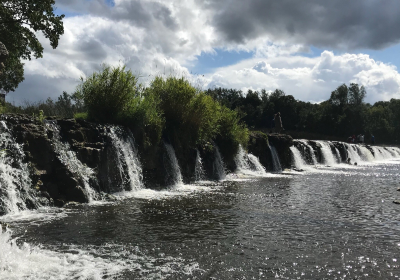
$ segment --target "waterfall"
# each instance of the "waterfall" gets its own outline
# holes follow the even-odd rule
[[[201,181],[205,179],[205,176],[203,168],[203,163],[200,154],[199,150],[196,150],[196,156],[195,173],[195,181]]]
[[[389,149],[391,148],[385,147],[383,148],[390,153],[392,157],[396,157],[397,156],[395,152],[394,151],[394,150]]]
[[[361,154],[362,160],[365,161],[370,162],[374,161],[374,157],[370,150],[368,149],[364,146],[359,146],[359,150]]]
[[[168,163],[166,168],[167,172],[170,176],[172,179],[173,185],[183,185],[183,180],[182,176],[176,155],[172,145],[165,143],[164,144],[164,145],[168,155],[167,160]]]
[[[263,165],[262,165],[257,157],[250,153],[248,154],[248,158],[250,162],[254,167],[256,173],[262,175],[266,175],[267,173]]]
[[[266,175],[266,172],[264,167],[260,163],[258,158],[252,154],[247,154],[240,144],[239,149],[237,154],[235,158],[235,162],[237,167],[237,171],[245,173],[248,173],[252,175]]]
[[[47,129],[51,129],[54,133],[53,140],[53,146],[57,156],[60,160],[68,169],[70,171],[82,181],[87,198],[90,203],[98,197],[96,191],[91,187],[89,182],[91,178],[94,178],[94,171],[90,168],[83,164],[77,157],[75,152],[71,150],[70,145],[66,142],[61,141],[60,129],[55,122],[47,122],[46,125]]]
[[[110,127],[109,130],[109,134],[108,134],[111,139],[112,144],[115,151],[116,158],[115,159],[119,173],[120,181],[127,190],[132,191],[138,190],[143,188],[143,178],[141,165],[139,159],[137,150],[135,144],[134,137],[129,129],[123,129],[119,127]]]
[[[225,166],[224,165],[222,157],[219,150],[218,146],[215,145],[215,159],[213,165],[213,171],[216,176],[217,176],[218,180],[222,180],[226,178]]]
[[[320,141],[316,141],[316,143],[320,144],[321,148],[321,153],[323,158],[324,164],[329,165],[333,165],[337,163],[331,149],[329,142]]]
[[[336,158],[337,158],[337,162],[340,163],[341,163],[342,159],[341,161],[341,156],[339,151],[337,147],[332,144],[334,146]]]
[[[345,146],[347,151],[347,157],[351,159],[351,163],[359,162],[362,161],[361,157],[359,155],[355,146],[357,145],[355,144],[350,144],[344,143]]]
[[[3,211],[6,214],[15,213],[28,208],[27,201],[29,201],[35,208],[39,205],[32,193],[31,185],[32,183],[29,174],[28,166],[25,162],[23,164],[24,154],[22,147],[16,143],[4,121],[0,121],[0,216]]]
[[[314,150],[312,146],[308,144],[306,140],[296,140],[300,143],[306,147],[309,151],[311,155],[312,162],[315,166],[318,162],[316,158]]]
[[[239,145],[239,149],[237,154],[234,159],[236,164],[237,168],[238,171],[251,170],[248,160],[248,158],[247,154],[244,150],[241,145]]]
[[[392,158],[392,155],[387,151],[383,148],[382,147],[372,146],[373,151],[374,151],[376,161],[377,160],[384,160]]]
[[[273,170],[276,172],[281,172],[282,170],[280,162],[278,155],[278,154],[275,147],[271,145],[269,145],[269,148],[271,152],[273,163]]]
[[[301,170],[305,169],[307,164],[306,163],[303,159],[299,150],[294,146],[292,146],[291,148],[290,146],[291,153],[292,151],[292,156],[294,165],[297,169],[301,169]]]

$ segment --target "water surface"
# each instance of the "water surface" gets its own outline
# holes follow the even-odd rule
[[[355,167],[340,165],[330,168],[322,167],[312,172],[300,173],[294,172],[282,176],[249,178],[231,183],[203,184],[199,186],[183,186],[179,189],[161,192],[141,190],[142,194],[137,194],[113,203],[72,206],[64,210],[47,209],[48,214],[38,214],[38,218],[11,220],[12,238],[18,237],[17,246],[11,246],[11,239],[0,244],[0,251],[6,249],[9,253],[0,257],[6,265],[0,265],[0,279],[92,279],[270,279],[275,277],[281,279],[394,279],[400,277],[400,205],[394,204],[393,200],[400,199],[400,161],[388,161]],[[4,232],[1,236],[3,242],[8,237]]]

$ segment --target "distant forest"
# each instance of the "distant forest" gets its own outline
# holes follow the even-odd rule
[[[280,111],[284,130],[289,134],[295,137],[346,141],[349,136],[361,134],[365,135],[365,142],[369,142],[373,134],[377,144],[399,144],[400,138],[400,99],[392,99],[388,101],[379,101],[372,105],[364,102],[367,93],[364,87],[352,82],[349,86],[342,84],[332,92],[329,100],[316,104],[297,100],[291,95],[286,95],[284,91],[277,89],[270,94],[263,90],[261,92],[249,90],[246,94],[239,90],[222,88],[208,89],[206,93],[227,107],[241,112],[243,120],[251,130],[260,130],[266,132],[273,131],[272,126],[274,114]]]

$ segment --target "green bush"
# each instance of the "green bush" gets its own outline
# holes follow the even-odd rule
[[[158,107],[159,101],[154,95],[150,95],[147,91],[142,91],[138,97],[131,99],[126,109],[119,116],[117,123],[130,127],[136,139],[145,147],[158,144],[161,138],[165,122],[163,117]]]
[[[140,88],[138,84],[138,79],[134,76],[130,70],[126,70],[124,66],[114,67],[103,65],[102,71],[93,73],[92,75],[85,80],[81,77],[82,83],[77,88],[75,95],[81,96],[84,102],[88,114],[88,118],[96,121],[113,123],[118,119],[120,114],[124,114],[131,104],[133,99],[138,98],[138,92]]]
[[[87,112],[86,118],[90,120],[97,121],[104,123],[111,123],[125,125],[132,129],[133,133],[139,144],[144,146],[156,144],[160,141],[164,124],[164,120],[161,114],[158,110],[158,99],[153,96],[147,94],[145,90],[138,83],[138,78],[134,76],[130,70],[126,70],[125,66],[113,67],[104,65],[102,71],[94,73],[80,84],[73,96],[75,102],[80,108],[84,108]]]
[[[87,114],[75,114],[74,118],[86,118],[97,121],[119,124],[130,127],[138,144],[145,147],[158,144],[163,134],[173,142],[175,148],[187,148],[208,143],[218,138],[236,151],[239,143],[246,145],[248,138],[248,129],[239,123],[240,118],[237,112],[233,111],[221,105],[211,97],[193,86],[186,79],[171,77],[165,79],[161,77],[156,77],[147,88],[142,88],[138,83],[137,78],[123,67],[116,67],[104,66],[101,72],[96,73],[81,82],[73,96],[76,102],[83,100],[81,107],[87,109]]]
[[[208,141],[217,135],[217,119],[215,115],[218,110],[219,106],[213,99],[191,85],[190,82],[183,78],[170,77],[166,79],[157,76],[152,82],[149,88],[146,88],[147,96],[153,96],[157,101],[159,110],[161,111],[165,119],[165,135],[177,146],[192,147],[205,141]]]
[[[75,113],[73,116],[74,120],[75,119],[87,120],[88,116],[89,115],[85,112],[81,113]]]
[[[220,148],[220,150],[224,157],[229,157],[234,156],[237,152],[240,144],[246,148],[249,140],[249,133],[248,129],[245,124],[240,122],[240,116],[238,112],[222,106],[220,112],[218,120],[219,133],[216,140],[217,144]]]
[[[228,143],[235,153],[240,143],[246,146],[249,138],[247,128],[239,122],[240,118],[237,112],[222,106],[210,96],[191,85],[190,82],[183,78],[170,77],[166,79],[160,77],[156,77],[147,90],[148,96],[154,96],[158,101],[158,105],[165,119],[165,135],[176,145],[193,147],[197,145],[202,145],[218,138],[221,142]]]

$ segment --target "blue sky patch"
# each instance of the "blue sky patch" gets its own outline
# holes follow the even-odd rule
[[[188,67],[192,74],[204,74],[208,73],[213,69],[220,67],[224,67],[226,66],[233,65],[243,60],[253,57],[254,53],[252,52],[238,51],[240,52],[233,51],[229,51],[221,49],[216,49],[214,54],[202,52],[201,56],[198,56],[198,60],[194,67]]]

